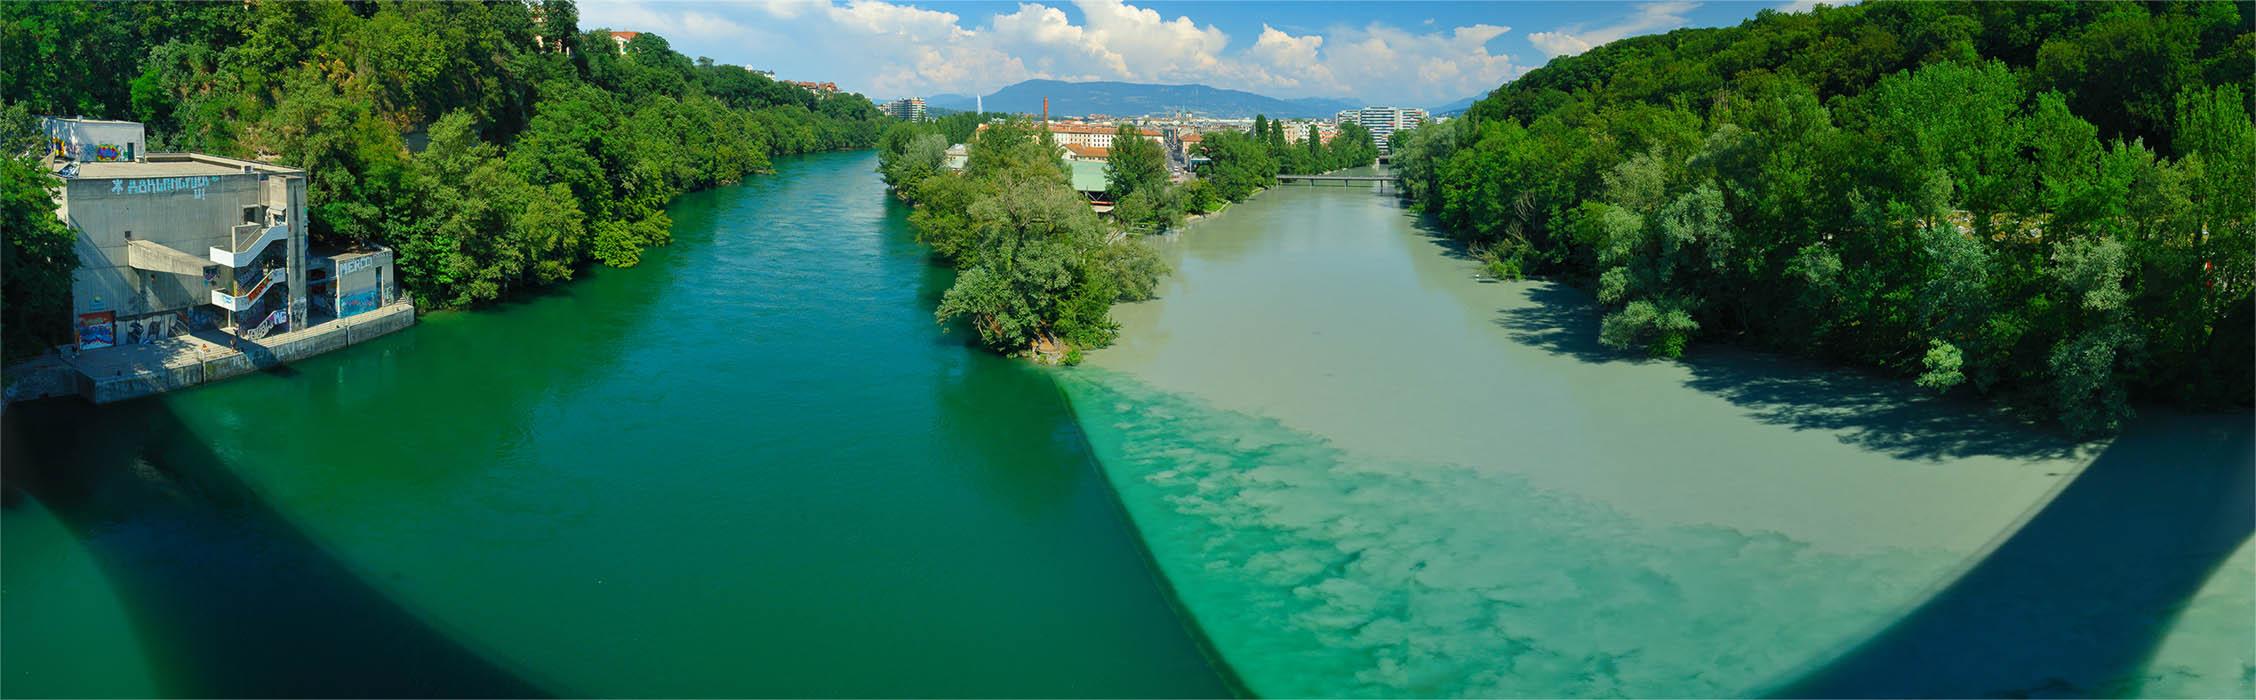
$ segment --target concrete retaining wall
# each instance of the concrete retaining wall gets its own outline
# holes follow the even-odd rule
[[[296,339],[267,348],[257,359],[262,367],[299,360],[342,348],[352,344],[351,333],[355,328],[346,328],[339,332],[322,333]]]
[[[394,305],[371,313],[369,318],[347,329],[351,344],[355,344],[409,327],[415,323],[415,313],[412,306],[404,305]]]
[[[0,397],[0,401],[13,402],[82,394],[78,383],[79,373],[69,366],[49,356],[8,368],[7,372],[10,382]]]
[[[347,321],[333,321],[336,327],[270,346],[259,343],[243,343],[237,352],[196,363],[140,372],[127,376],[93,378],[73,370],[77,382],[77,393],[98,404],[137,398],[225,379],[336,350],[412,326],[415,321],[415,310],[410,304],[395,304]]]

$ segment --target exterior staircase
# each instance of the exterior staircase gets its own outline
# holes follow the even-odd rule
[[[274,284],[287,282],[287,268],[274,268],[250,283],[248,292],[238,295],[231,295],[220,289],[211,290],[212,303],[227,310],[239,312],[249,310]],[[234,289],[240,290],[245,286],[238,282]]]
[[[230,250],[216,246],[210,247],[209,254],[211,260],[231,268],[239,268],[250,264],[265,247],[288,236],[287,221],[270,225],[238,250]],[[256,225],[247,223],[246,227]]]

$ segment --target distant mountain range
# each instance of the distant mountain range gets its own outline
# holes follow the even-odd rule
[[[1466,111],[1479,100],[1485,98],[1486,94],[1464,98],[1438,107],[1429,109],[1429,114],[1436,117],[1449,116],[1455,116]]]
[[[943,93],[924,97],[928,109],[935,108],[943,108],[955,111],[969,111],[973,100],[972,96],[950,93]],[[963,104],[962,108],[954,107],[959,102]]]
[[[1184,111],[1211,117],[1249,117],[1259,114],[1274,117],[1302,118],[1331,117],[1339,111],[1366,106],[1362,101],[1346,98],[1276,98],[1238,90],[1216,88],[1204,85],[1165,85],[1118,82],[1069,82],[1050,80],[1027,80],[985,96],[984,107],[989,112],[1039,113],[1046,96],[1052,116],[1077,116],[1093,114],[1133,116]],[[962,111],[974,110],[975,100],[969,96],[946,94],[926,97],[928,107]]]

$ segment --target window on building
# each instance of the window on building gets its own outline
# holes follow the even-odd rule
[[[263,205],[251,205],[242,207],[242,223],[251,224],[261,223],[265,214]]]

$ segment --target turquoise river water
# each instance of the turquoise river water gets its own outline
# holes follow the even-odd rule
[[[61,400],[12,406],[4,418],[5,503],[0,516],[0,695],[24,696],[531,695],[724,696],[1267,696],[2256,695],[2256,547],[2251,547],[2249,415],[2150,415],[2113,442],[2070,446],[1963,404],[1914,396],[1895,382],[1708,348],[1681,362],[1636,362],[1591,345],[1589,303],[1569,288],[1485,280],[1388,198],[1360,188],[1279,188],[1160,242],[1177,269],[1155,301],[1119,307],[1123,341],[1077,368],[1045,369],[985,354],[929,314],[950,273],[926,259],[863,152],[782,159],[776,174],[678,200],[672,246],[494,311],[431,314],[409,331],[285,368],[150,400],[99,407]]]
[[[1211,696],[1230,692],[1169,602],[1052,380],[1040,369],[966,348],[965,332],[935,326],[930,310],[950,274],[929,264],[863,152],[781,159],[776,174],[684,197],[672,207],[675,241],[630,270],[598,269],[543,296],[488,312],[431,314],[409,331],[282,369],[163,397],[96,408],[69,401],[15,406],[7,414],[5,560],[5,693],[16,696],[101,695],[1084,696]]]

